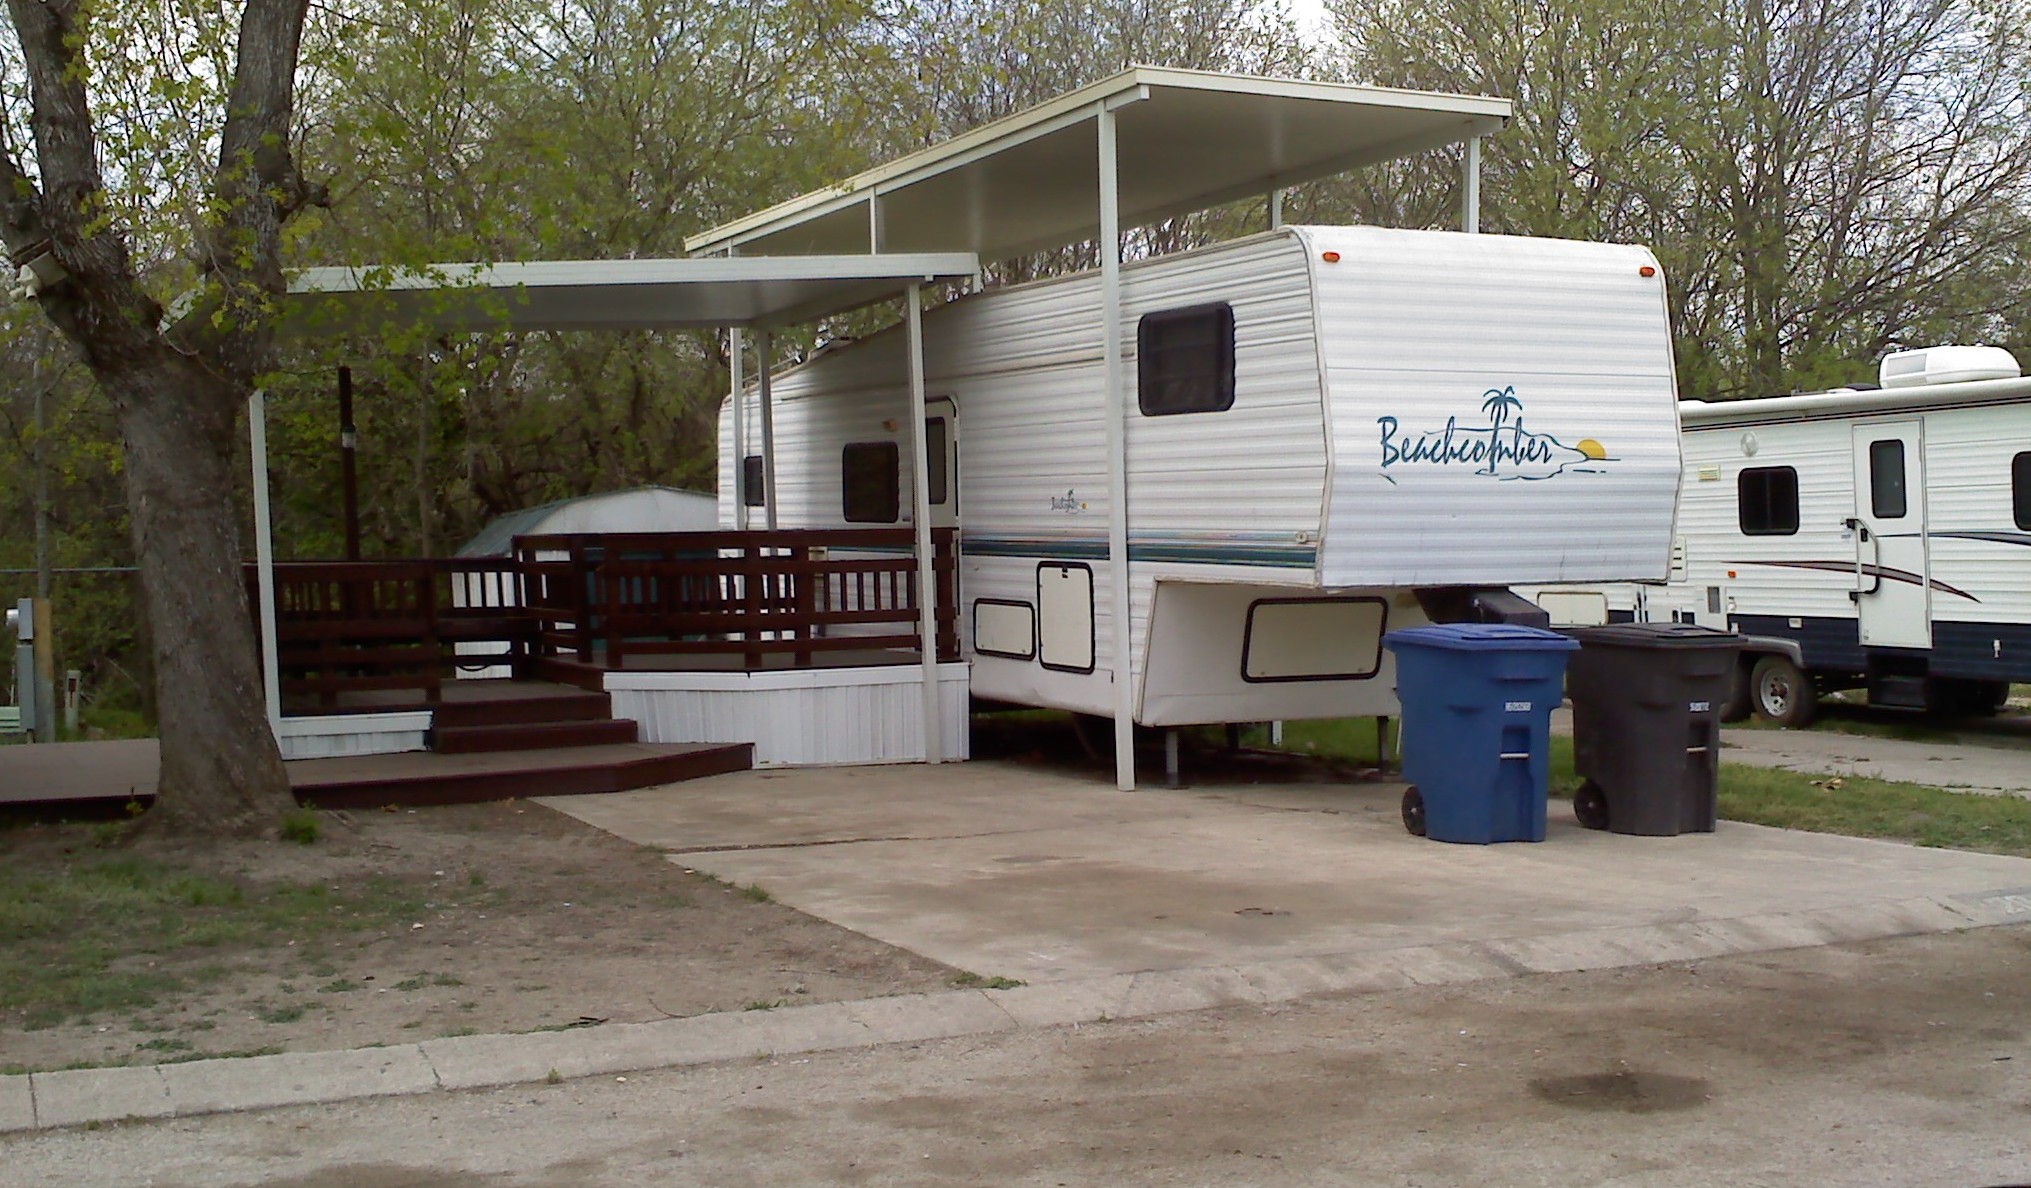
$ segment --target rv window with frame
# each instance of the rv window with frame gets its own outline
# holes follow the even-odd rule
[[[747,455],[742,462],[742,499],[745,506],[758,507],[765,505],[764,474],[764,465],[762,455]]]
[[[1738,510],[1740,529],[1746,535],[1793,535],[1799,530],[1798,478],[1795,467],[1744,468],[1738,476]]]
[[[1235,393],[1235,332],[1232,308],[1225,303],[1145,314],[1137,326],[1138,405],[1142,415],[1159,416],[1224,411],[1233,405]]]
[[[1907,513],[1905,453],[1903,440],[1893,438],[1871,442],[1868,450],[1872,516],[1878,519],[1895,519],[1904,517]]]
[[[899,520],[900,498],[899,448],[895,442],[848,443],[842,450],[842,515],[850,523],[894,523]]]
[[[2011,470],[2013,519],[2016,527],[2022,530],[2031,531],[2031,451],[2017,453],[2013,458]]]

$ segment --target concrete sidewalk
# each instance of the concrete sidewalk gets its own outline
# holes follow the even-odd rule
[[[1723,731],[1723,761],[1818,774],[1853,775],[1986,794],[2031,796],[2031,750],[1959,743],[1922,742],[1821,731],[1730,729]]]

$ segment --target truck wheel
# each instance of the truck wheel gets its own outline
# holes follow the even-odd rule
[[[1591,830],[1605,830],[1609,822],[1609,806],[1603,790],[1592,779],[1587,779],[1576,789],[1573,800],[1574,813],[1580,825]]]
[[[1779,655],[1766,655],[1757,661],[1750,676],[1751,705],[1757,716],[1781,726],[1798,729],[1808,726],[1816,716],[1817,698],[1811,679],[1786,657]]]
[[[1731,724],[1748,720],[1752,715],[1753,704],[1751,693],[1750,666],[1746,661],[1737,663],[1730,674],[1727,693],[1718,713],[1718,718],[1722,723]]]
[[[1425,804],[1421,793],[1416,786],[1407,787],[1403,797],[1401,813],[1405,827],[1412,835],[1421,837],[1426,836],[1426,827]]]

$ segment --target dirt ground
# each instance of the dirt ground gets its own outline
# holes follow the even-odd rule
[[[959,972],[771,902],[764,888],[733,888],[531,802],[512,802],[395,812],[321,813],[320,839],[309,846],[270,841],[192,848],[149,842],[107,849],[105,826],[43,825],[0,830],[0,858],[12,876],[43,875],[111,859],[170,865],[244,889],[244,904],[223,908],[204,942],[108,959],[96,982],[171,986],[144,1004],[96,1010],[81,1019],[62,1005],[0,1010],[0,1069],[16,1071],[96,1064],[129,1064],[257,1052],[337,1049],[457,1034],[513,1032],[615,1023],[946,988]],[[268,922],[241,928],[239,917],[253,914]],[[120,948],[151,948],[142,934]],[[317,911],[346,917],[329,924]]]

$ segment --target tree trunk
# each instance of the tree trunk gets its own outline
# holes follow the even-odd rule
[[[236,395],[231,385],[174,354],[154,365],[121,372],[104,380],[120,411],[133,542],[148,616],[157,687],[161,769],[152,825],[171,832],[257,834],[271,831],[294,802],[268,721],[253,624],[245,591],[237,526],[221,507],[229,507],[236,447]]]

